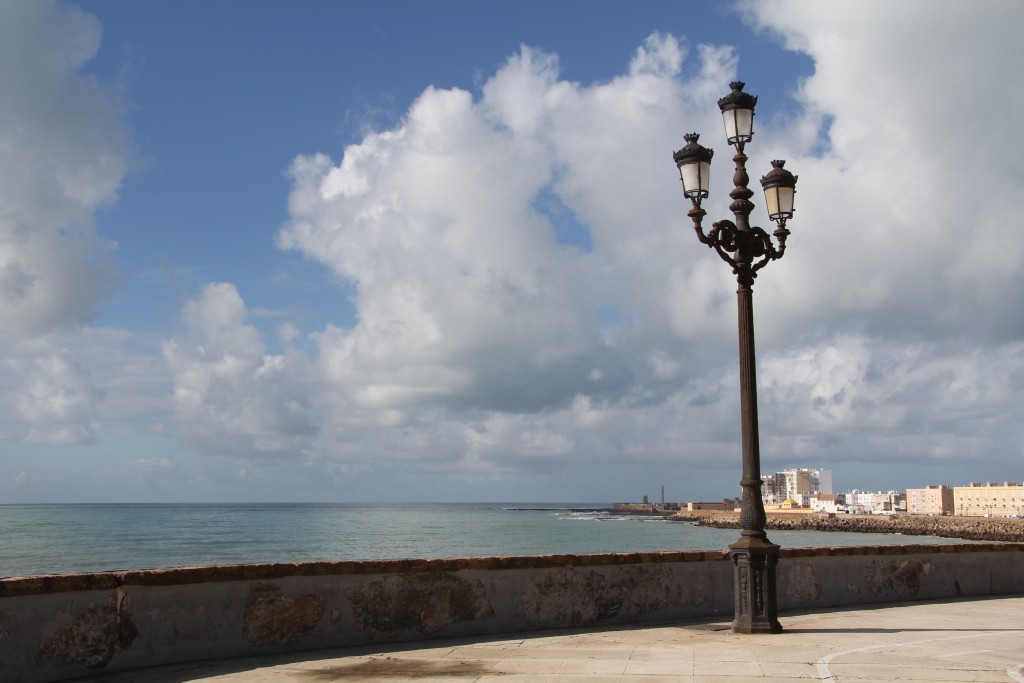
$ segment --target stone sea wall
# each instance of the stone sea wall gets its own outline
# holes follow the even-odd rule
[[[1010,542],[1024,542],[1024,519],[890,515],[857,515],[837,514],[833,516],[803,513],[769,512],[767,516],[766,529],[795,530],[840,531],[871,533],[897,533],[905,535],[925,535],[968,540]],[[669,518],[676,521],[685,521],[718,528],[739,528],[738,512],[699,512],[683,512]]]
[[[4,683],[49,683],[91,675],[193,661],[437,638],[474,637],[556,628],[584,628],[697,619],[732,620],[733,566],[727,550],[707,551],[214,566],[0,579],[0,680]],[[778,567],[778,608],[785,628],[785,611],[885,602],[1024,593],[1024,543],[961,544],[782,549]]]

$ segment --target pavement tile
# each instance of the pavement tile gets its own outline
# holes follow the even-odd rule
[[[812,664],[830,653],[830,649],[819,646],[791,645],[787,642],[784,648],[759,648],[755,653],[756,660],[763,663],[770,662],[785,666],[798,666],[802,664]]]
[[[695,662],[754,662],[756,659],[754,652],[751,648],[738,649],[732,646],[728,646],[724,647],[717,644],[710,644],[705,642],[694,647],[694,658]]]
[[[657,661],[661,660],[684,661],[694,661],[694,654],[692,648],[682,647],[677,647],[673,648],[667,647],[652,648],[644,647],[638,647],[630,656],[630,661]]]
[[[627,660],[632,650],[620,651],[589,648],[570,648],[560,647],[556,648],[538,647],[529,649],[522,649],[508,654],[508,658],[519,658],[523,657],[548,659],[603,660]]]
[[[560,674],[585,674],[620,675],[624,672],[627,662],[621,659],[610,660],[606,659],[586,659],[584,660],[575,659],[571,660],[566,660],[562,662],[555,673]]]
[[[785,662],[762,660],[759,662],[764,676],[769,677],[792,678],[805,678],[816,679],[818,678],[816,665],[814,663],[816,658],[808,661],[800,662],[789,661]]]
[[[692,676],[694,672],[694,666],[691,660],[666,659],[662,660],[631,660],[626,665],[624,674],[628,676],[652,676],[656,675],[663,676]]]
[[[698,676],[739,676],[750,679],[763,677],[764,673],[759,662],[749,661],[731,661],[727,660],[719,661],[698,660],[693,662],[693,675]]]
[[[873,664],[861,662],[846,664],[832,662],[828,667],[834,677],[841,681],[869,679],[883,681],[890,681],[903,680],[912,672],[915,677],[935,683],[939,681],[974,681],[974,672],[967,672],[940,668],[933,663],[931,666],[908,666],[897,664]]]
[[[501,639],[480,643],[474,643],[466,645],[463,647],[498,649],[513,649],[518,648],[526,644],[526,639],[520,638],[515,639]]]
[[[996,682],[1005,683],[1009,680],[1016,681],[1024,681],[1024,672],[1018,671],[1014,671],[1017,677],[1013,679],[1009,670],[1005,669],[999,670],[989,670],[977,671],[975,680],[981,683],[994,683]]]
[[[515,659],[509,658],[500,661],[492,668],[491,673],[540,673],[551,674],[556,673],[564,660],[558,659]]]
[[[451,652],[443,655],[436,655],[431,658],[451,660],[498,661],[507,658],[509,655],[508,651],[497,651],[479,650],[472,648],[457,648]],[[415,658],[420,658],[418,653],[413,653],[411,656]]]

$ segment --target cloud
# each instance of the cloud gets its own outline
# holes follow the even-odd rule
[[[164,357],[174,381],[173,399],[181,435],[187,440],[210,452],[250,455],[305,452],[315,434],[314,416],[310,410],[306,393],[315,385],[303,370],[305,363],[295,355],[267,355],[257,329],[245,323],[246,307],[234,286],[216,282],[207,286],[196,300],[189,301],[184,310],[185,335],[165,342],[163,346]]]
[[[624,73],[604,82],[582,85],[561,79],[557,55],[523,46],[474,93],[456,89],[426,88],[399,123],[347,147],[338,163],[322,153],[295,158],[289,218],[277,243],[325,266],[344,282],[357,311],[356,324],[315,332],[308,355],[289,346],[301,340],[295,327],[282,326],[283,355],[268,356],[240,297],[231,285],[212,285],[185,308],[186,335],[164,346],[176,379],[175,398],[182,435],[207,450],[237,453],[298,453],[381,472],[393,467],[487,479],[639,465],[735,469],[738,434],[734,285],[726,267],[693,239],[669,155],[684,131],[699,130],[726,158],[715,102],[743,65],[731,48],[689,44],[670,35],[653,34],[641,45]],[[752,177],[774,157],[784,157],[801,178],[788,258],[762,272],[755,288],[759,337],[763,458],[780,466],[853,462],[983,462],[1003,473],[1022,455],[1015,409],[1024,390],[1021,338],[1024,237],[1013,229],[1010,200],[1021,176],[1009,151],[1021,145],[1012,128],[1024,105],[1021,77],[992,55],[1012,50],[1014,5],[986,5],[979,15],[951,3],[922,19],[918,5],[871,13],[849,4],[794,12],[767,2],[745,5],[747,21],[814,59],[815,73],[792,90],[801,107],[795,119],[760,121],[749,165]],[[709,213],[726,217],[731,167],[716,159]],[[962,23],[993,29],[987,50],[973,50]],[[567,219],[587,234],[576,241],[564,237]]]
[[[801,131],[820,126],[828,143],[789,151],[790,165],[800,176],[791,258],[758,281],[759,330],[775,354],[762,362],[762,419],[776,434],[765,446],[768,453],[794,454],[802,460],[873,461],[894,464],[926,461],[960,465],[965,477],[1015,479],[1022,451],[1019,412],[1024,364],[1020,345],[1024,327],[1024,237],[1017,229],[1013,198],[1024,177],[1016,160],[1024,148],[1013,123],[1024,115],[1024,79],[1004,57],[1020,52],[1011,27],[1024,17],[1024,10],[1012,3],[988,2],[969,7],[946,1],[924,5],[839,4],[827,9],[813,3],[744,3],[750,23],[814,58],[814,73],[794,90],[805,111],[801,119],[764,132],[765,147],[785,148],[787,140],[801,140]]]
[[[171,386],[156,353],[156,342],[122,330],[81,327],[37,336],[9,335],[0,334],[0,347],[5,352],[0,367],[0,440],[63,444],[86,444],[98,441],[105,433],[104,425],[143,424],[170,410],[166,396]]]
[[[450,445],[472,462],[525,468],[535,453],[567,463],[622,456],[653,461],[667,452],[703,464],[735,439],[733,296],[722,265],[692,241],[666,159],[682,128],[718,132],[714,100],[736,74],[739,57],[726,47],[688,46],[670,36],[654,34],[640,47],[626,75],[586,86],[561,80],[555,55],[524,47],[484,84],[478,100],[463,91],[425,90],[399,127],[367,136],[335,165],[325,156],[299,157],[293,168],[292,218],[278,242],[330,267],[355,287],[358,324],[317,336],[324,373],[357,406],[408,424],[427,407],[447,406],[444,419],[475,425]],[[793,88],[802,109],[794,120],[760,122],[750,168],[768,168],[769,157],[785,156],[801,178],[789,258],[764,272],[757,286],[767,458],[831,463],[869,459],[990,458],[997,469],[1021,454],[1014,410],[1024,365],[1020,352],[1024,239],[1013,227],[1012,189],[1022,180],[1009,149],[1022,146],[1012,127],[1023,113],[1022,80],[1003,57],[1015,41],[1009,30],[1021,11],[1008,3],[975,9],[948,3],[922,20],[919,6],[865,13],[860,6],[786,8],[751,2],[746,18],[814,59],[814,74]],[[555,197],[589,233],[587,249],[559,242],[554,218],[538,209],[541,193]],[[728,173],[716,171],[710,213],[726,216]],[[972,36],[985,32],[988,48],[975,50]],[[600,312],[612,310],[618,324],[602,325]]]
[[[1024,345],[1020,341],[983,349],[945,343],[907,343],[845,334],[820,345],[792,348],[761,363],[762,416],[779,444],[790,440],[793,449],[802,453],[840,452],[849,460],[918,462],[932,460],[972,463],[994,456],[1012,461],[1020,455],[1019,397],[1024,384]]]
[[[30,441],[44,441],[56,443],[82,443],[92,441],[95,437],[98,427],[93,417],[94,409],[102,394],[91,379],[87,370],[64,353],[58,353],[44,358],[34,357],[26,373],[28,381],[21,385],[21,391],[17,400],[18,412],[25,423],[32,425],[43,425],[45,429],[33,427],[25,437]]]
[[[614,460],[631,437],[606,441],[579,431],[583,427],[627,427],[640,408],[665,400],[687,377],[686,353],[666,317],[674,302],[670,284],[680,265],[665,249],[681,252],[674,180],[665,145],[679,133],[672,112],[686,107],[679,75],[686,48],[671,36],[653,35],[637,51],[627,75],[589,87],[560,80],[556,56],[523,46],[483,87],[480,99],[463,90],[426,88],[396,129],[373,133],[347,149],[338,165],[322,154],[298,157],[292,166],[291,218],[277,242],[327,266],[352,290],[359,323],[349,328],[330,326],[312,335],[313,352],[267,356],[256,330],[243,322],[251,313],[231,285],[213,285],[184,309],[187,333],[164,346],[176,380],[177,421],[184,438],[208,451],[242,454],[264,450],[321,455],[344,461],[407,462],[424,470],[490,473],[551,468],[551,463],[584,458]],[[557,221],[537,200],[546,193],[591,231],[593,250],[560,240]],[[731,51],[700,48],[694,88],[703,90],[736,64]],[[625,186],[656,206],[653,220],[623,222],[634,210],[613,199]],[[603,145],[618,164],[605,164],[593,144]],[[284,344],[296,341],[295,330],[285,327]]]
[[[166,469],[174,467],[174,463],[170,460],[162,457],[155,457],[153,458],[140,458],[124,463],[125,466],[134,468],[149,469]]]
[[[0,324],[4,330],[30,334],[51,331],[65,325],[91,320],[98,299],[111,285],[113,272],[105,256],[114,246],[98,237],[91,222],[95,208],[114,199],[131,155],[117,104],[100,85],[80,71],[100,47],[100,27],[95,18],[74,7],[45,2],[11,2],[0,6],[0,208]]]
[[[1024,148],[1015,123],[1024,113],[1024,80],[1005,55],[1019,53],[1012,28],[1024,11],[1013,3],[985,2],[971,6],[945,1],[935,3],[867,4],[842,3],[828,8],[811,3],[745,3],[753,25],[778,35],[789,48],[806,52],[814,59],[814,73],[795,90],[807,114],[791,126],[767,130],[765,148],[784,148],[792,130],[818,119],[829,142],[821,156],[792,149],[790,164],[800,175],[794,235],[800,255],[764,281],[776,326],[789,329],[813,320],[836,331],[855,321],[874,333],[927,339],[959,337],[992,344],[1022,338],[1024,317],[1007,312],[1024,310],[1024,241],[1013,227],[1017,209],[1013,198],[1024,177],[1016,159]]]
[[[140,406],[153,407],[151,367],[123,333],[82,327],[93,318],[98,300],[111,288],[114,272],[108,256],[114,245],[97,236],[92,219],[97,208],[113,200],[131,159],[131,144],[116,101],[104,86],[82,71],[100,45],[99,21],[75,7],[45,1],[0,3],[0,351],[3,355],[0,372],[0,439],[78,445],[99,439],[104,421],[136,419]],[[107,397],[128,387],[139,391],[129,400]],[[112,416],[107,407],[121,411]]]
[[[368,133],[335,159],[324,153],[298,156],[292,164],[289,215],[276,244],[326,267],[342,282],[336,296],[351,298],[356,318],[304,335],[293,321],[277,320],[275,354],[252,322],[263,309],[229,283],[211,283],[183,307],[180,332],[162,342],[159,359],[137,352],[120,371],[102,358],[101,345],[130,349],[127,335],[85,327],[109,277],[104,244],[90,225],[96,207],[114,198],[129,157],[115,102],[80,71],[99,45],[99,27],[88,15],[60,5],[5,5],[6,49],[25,55],[39,92],[15,78],[0,109],[1,131],[20,121],[25,138],[2,137],[16,161],[0,160],[0,199],[0,319],[8,328],[5,386],[29,388],[0,394],[7,437],[81,443],[96,440],[117,415],[150,421],[172,409],[178,436],[197,450],[271,462],[320,461],[340,478],[412,472],[468,481],[565,481],[572,472],[604,477],[611,484],[663,467],[677,471],[736,470],[739,437],[734,284],[726,266],[693,238],[670,155],[692,129],[717,150],[708,215],[727,218],[731,171],[715,101],[743,71],[744,56],[728,46],[697,45],[663,32],[648,36],[619,75],[586,85],[563,78],[556,53],[523,45],[475,91],[427,86],[396,125]],[[968,462],[1002,480],[1019,464],[1022,439],[1015,408],[1024,394],[1023,235],[1013,227],[1021,139],[1012,128],[1024,112],[1024,80],[1012,67],[1022,10],[1013,4],[815,4],[779,2],[741,4],[745,21],[813,59],[814,73],[791,86],[796,112],[788,118],[759,117],[749,165],[754,180],[779,156],[801,177],[787,258],[761,272],[756,290],[763,458],[780,466]],[[139,457],[133,464],[159,470],[166,461]],[[235,470],[259,479],[259,469],[241,462]]]
[[[427,89],[412,106],[400,127],[371,135],[347,149],[338,166],[322,155],[299,157],[293,165],[292,220],[279,235],[279,244],[321,262],[354,286],[359,323],[351,329],[329,328],[316,337],[325,376],[348,390],[358,409],[399,409],[426,404],[507,412],[533,412],[568,406],[578,394],[615,400],[629,392],[634,371],[650,374],[646,367],[634,368],[597,322],[600,310],[626,308],[648,329],[663,333],[671,266],[664,252],[674,215],[663,172],[666,140],[674,140],[677,124],[667,114],[678,109],[685,86],[676,80],[684,48],[670,36],[652,36],[638,51],[628,75],[589,88],[559,80],[555,56],[524,47],[485,84],[479,101],[466,91]],[[555,197],[591,232],[593,252],[560,242],[551,218],[536,206],[542,192]],[[703,52],[704,69],[717,75],[728,53]],[[654,211],[634,212],[647,200]]]

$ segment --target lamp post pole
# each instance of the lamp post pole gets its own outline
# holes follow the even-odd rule
[[[756,386],[756,365],[752,289],[758,271],[771,261],[783,258],[787,236],[786,221],[792,216],[796,177],[784,168],[784,161],[772,161],[773,170],[761,179],[770,218],[779,225],[773,233],[775,240],[759,227],[751,227],[749,217],[754,207],[746,166],[745,144],[753,137],[752,122],[757,98],[743,91],[744,82],[730,83],[731,92],[718,102],[725,123],[727,140],[736,149],[731,208],[735,220],[714,221],[710,233],[704,234],[702,220],[706,213],[699,204],[708,196],[708,179],[713,151],[698,144],[699,134],[685,134],[686,145],[674,155],[686,196],[691,199],[692,208],[688,213],[700,242],[713,249],[733,269],[738,285],[737,289],[742,443],[742,498],[740,518],[741,538],[729,546],[734,567],[734,591],[735,611],[732,631],[738,633],[778,633],[783,630],[777,618],[776,595],[776,568],[779,556],[779,546],[770,542],[765,532],[766,513],[762,502]]]

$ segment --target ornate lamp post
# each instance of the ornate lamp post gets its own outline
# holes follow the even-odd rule
[[[758,271],[771,261],[782,258],[789,233],[785,223],[793,215],[793,202],[797,177],[785,169],[783,161],[772,161],[773,169],[761,179],[770,218],[779,225],[773,234],[778,244],[761,228],[750,226],[749,216],[754,207],[746,167],[745,144],[751,140],[753,118],[757,97],[743,92],[744,82],[732,82],[730,93],[718,101],[725,124],[727,141],[736,148],[731,209],[735,221],[723,220],[713,223],[710,233],[704,234],[702,220],[706,213],[701,207],[701,200],[708,196],[708,179],[713,151],[698,144],[699,134],[685,134],[686,145],[674,154],[685,194],[693,202],[689,214],[700,242],[715,250],[722,259],[731,266],[737,278],[742,445],[742,501],[740,519],[742,529],[740,539],[730,546],[734,569],[735,614],[732,630],[737,633],[780,633],[782,628],[777,618],[776,597],[776,568],[780,548],[768,540],[764,529],[766,516],[760,490],[761,486],[756,388],[752,286]]]

